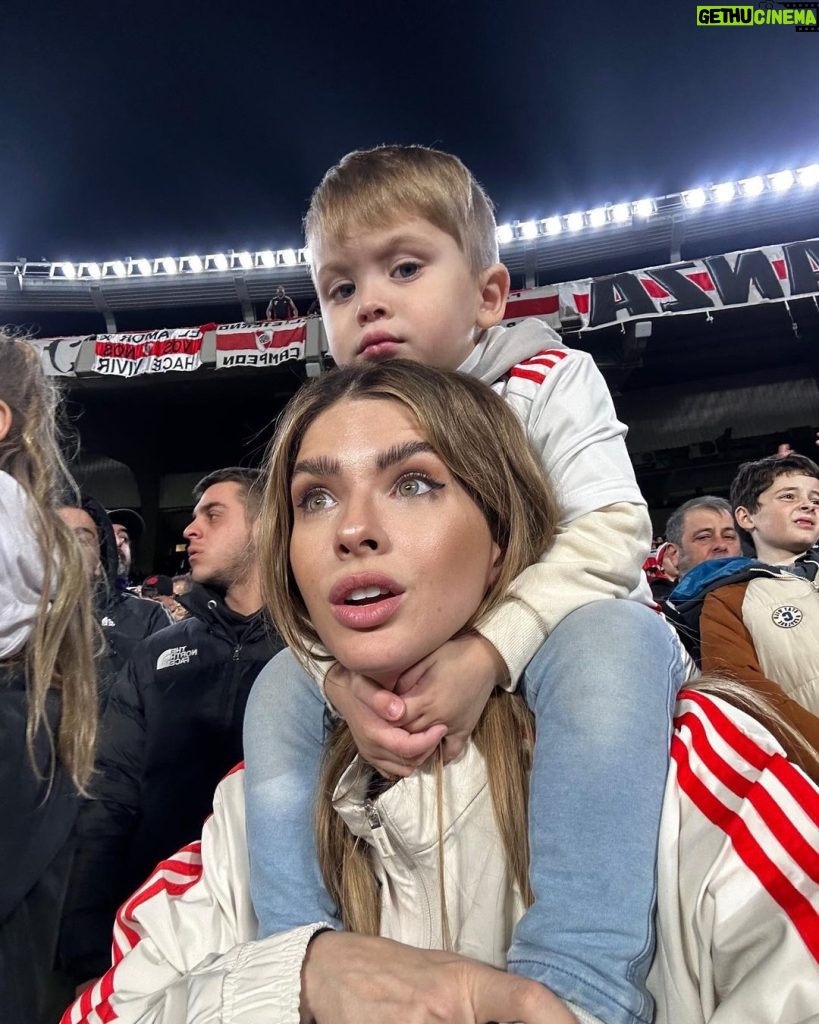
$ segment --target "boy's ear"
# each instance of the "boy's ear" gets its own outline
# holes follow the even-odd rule
[[[753,533],[754,525],[752,515],[745,506],[738,506],[734,511],[734,516],[738,525],[749,533]]]
[[[4,440],[11,428],[12,422],[12,413],[8,404],[4,401],[0,399],[0,441]]]
[[[480,273],[479,280],[481,299],[477,319],[477,326],[486,330],[502,321],[510,288],[510,277],[508,269],[501,263],[495,263]]]

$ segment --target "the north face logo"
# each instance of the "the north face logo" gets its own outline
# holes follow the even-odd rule
[[[115,621],[108,616],[106,614],[101,620],[101,627],[115,627],[116,625]]]
[[[185,646],[170,649],[162,653],[157,660],[156,669],[159,670],[188,663],[193,657],[198,655],[198,649],[189,649]]]

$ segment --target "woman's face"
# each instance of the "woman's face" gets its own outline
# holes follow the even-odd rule
[[[294,519],[290,548],[291,567],[314,627],[331,654],[347,668],[367,675],[390,687],[400,674],[450,638],[469,620],[496,576],[501,555],[481,512],[430,447],[416,419],[404,405],[387,399],[342,400],[318,417],[306,433],[298,454],[290,488]]]

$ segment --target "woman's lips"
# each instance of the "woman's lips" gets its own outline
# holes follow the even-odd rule
[[[341,624],[349,628],[363,630],[379,627],[388,622],[397,611],[403,599],[403,595],[396,594],[382,597],[369,604],[356,605],[343,603],[337,604],[331,604],[332,613]]]
[[[329,600],[332,612],[338,621],[349,628],[358,629],[369,629],[383,625],[393,616],[402,602],[404,588],[390,577],[379,573],[366,572],[349,575],[340,580],[330,589]],[[353,595],[359,596],[371,589],[382,592],[355,603],[351,599]]]

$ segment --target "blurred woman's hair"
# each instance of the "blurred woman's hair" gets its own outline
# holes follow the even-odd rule
[[[33,762],[34,739],[40,729],[49,729],[45,713],[47,694],[53,688],[61,691],[61,713],[56,739],[49,733],[50,745],[78,788],[83,793],[93,767],[97,720],[96,673],[93,654],[96,634],[89,591],[78,543],[56,513],[68,493],[79,494],[62,455],[57,435],[60,393],[44,374],[37,349],[29,343],[0,333],[0,398],[12,412],[10,430],[0,442],[0,468],[16,480],[28,498],[28,511],[43,567],[43,583],[35,625],[23,651],[28,700],[26,739]],[[45,766],[34,764],[40,774]]]

